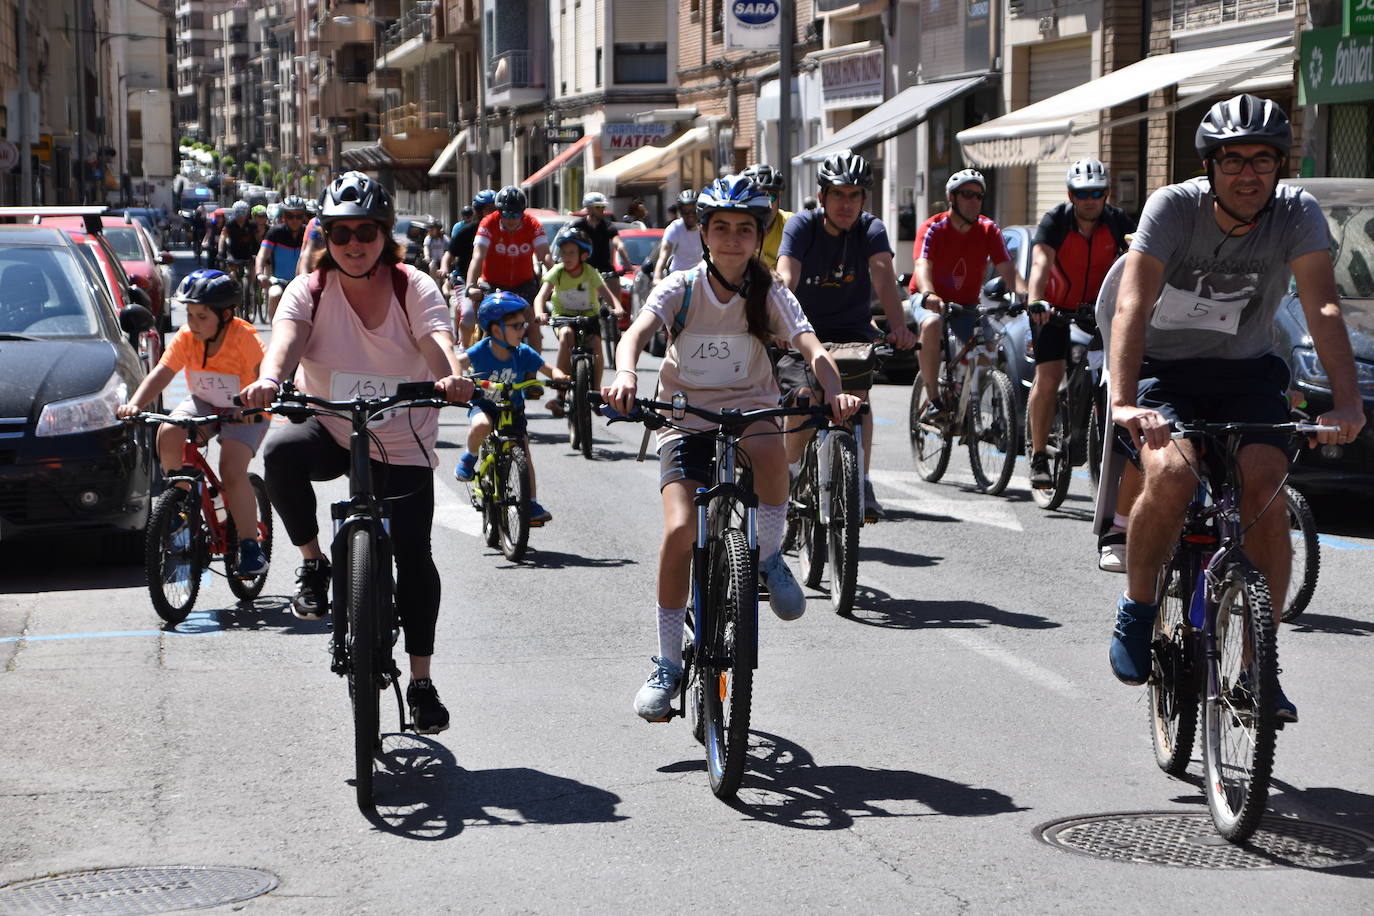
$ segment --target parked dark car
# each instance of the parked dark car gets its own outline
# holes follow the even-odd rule
[[[133,341],[153,326],[154,316],[142,305],[128,305],[116,312],[102,278],[79,253],[67,231],[48,226],[0,225],[0,430],[0,542],[35,534],[67,534],[85,532],[125,532],[130,547],[141,538],[156,474],[155,454],[149,428],[117,421],[114,411],[142,381],[145,371]]]
[[[1374,492],[1374,179],[1291,179],[1284,182],[1304,187],[1321,205],[1331,231],[1337,286],[1354,354],[1367,424],[1354,443],[1300,450],[1293,471],[1293,482],[1302,490],[1317,491]],[[1307,400],[1303,411],[1314,418],[1334,407],[1329,380],[1316,351],[1297,292],[1289,290],[1276,316],[1275,350],[1289,362],[1294,388]]]

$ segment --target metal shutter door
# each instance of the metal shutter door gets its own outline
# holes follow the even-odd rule
[[[1029,102],[1035,103],[1088,82],[1092,79],[1091,38],[1084,38],[1031,47]],[[1067,156],[1063,161],[1043,161],[1032,167],[1030,183],[1031,195],[1029,221],[1037,222],[1042,214],[1066,199],[1065,178],[1069,165],[1078,158],[1099,156],[1099,132],[1093,131],[1072,137]]]

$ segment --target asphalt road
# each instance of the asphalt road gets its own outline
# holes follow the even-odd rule
[[[1064,509],[1046,514],[1030,503],[1022,466],[1003,499],[972,493],[962,454],[939,485],[918,480],[905,439],[906,390],[879,386],[873,478],[890,518],[863,530],[858,605],[851,619],[835,616],[820,593],[793,624],[763,612],[749,770],[734,806],[711,797],[699,747],[682,721],[650,726],[633,715],[630,704],[654,653],[653,582],[660,525],[654,462],[637,463],[638,427],[596,428],[597,459],[588,463],[567,448],[564,421],[530,413],[540,497],[556,518],[531,536],[531,557],[517,567],[484,546],[464,488],[450,477],[467,426],[456,410],[442,415],[436,560],[445,580],[434,679],[454,717],[454,728],[434,738],[388,737],[378,820],[363,819],[353,802],[349,706],[344,683],[328,671],[326,623],[300,623],[286,611],[298,558],[280,541],[264,597],[238,608],[221,578],[207,581],[192,619],[172,633],[159,629],[137,566],[122,565],[80,541],[0,546],[0,818],[0,883],[114,865],[235,865],[278,875],[277,890],[234,908],[263,913],[464,912],[656,912],[687,907],[733,912],[1164,912],[1212,906],[1232,912],[1369,911],[1374,862],[1331,868],[1204,869],[1117,862],[1071,854],[1038,840],[1036,828],[1055,819],[1119,812],[1205,812],[1196,759],[1186,781],[1166,777],[1153,763],[1143,690],[1118,685],[1106,666],[1113,602],[1124,580],[1097,571],[1086,481],[1078,481]],[[1279,636],[1285,687],[1303,720],[1280,735],[1270,809],[1293,822],[1331,824],[1374,834],[1374,770],[1368,764],[1374,705],[1367,657],[1374,620],[1367,598],[1374,530],[1366,503],[1318,502],[1325,538],[1321,579],[1310,611]],[[339,480],[319,487],[321,506],[345,492]]]

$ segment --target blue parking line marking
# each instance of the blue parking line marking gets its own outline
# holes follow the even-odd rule
[[[1321,545],[1340,550],[1374,550],[1374,544],[1365,544],[1347,540],[1319,533],[1318,538]]]
[[[221,631],[217,612],[211,611],[193,612],[175,630],[159,630],[115,631],[62,634],[32,635],[0,638],[0,643],[32,642],[61,640],[155,636],[164,634],[180,636],[209,635],[218,635]]]
[[[884,417],[872,416],[871,419],[875,425],[892,425],[895,421]]]

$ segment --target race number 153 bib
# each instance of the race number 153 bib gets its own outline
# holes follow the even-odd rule
[[[684,382],[701,387],[726,387],[737,386],[747,378],[757,343],[749,334],[717,335],[681,333],[675,341],[680,374]]]
[[[1166,284],[1163,292],[1154,309],[1150,325],[1157,329],[1170,331],[1191,329],[1215,331],[1235,336],[1238,331],[1241,315],[1248,300],[1216,301]]]

